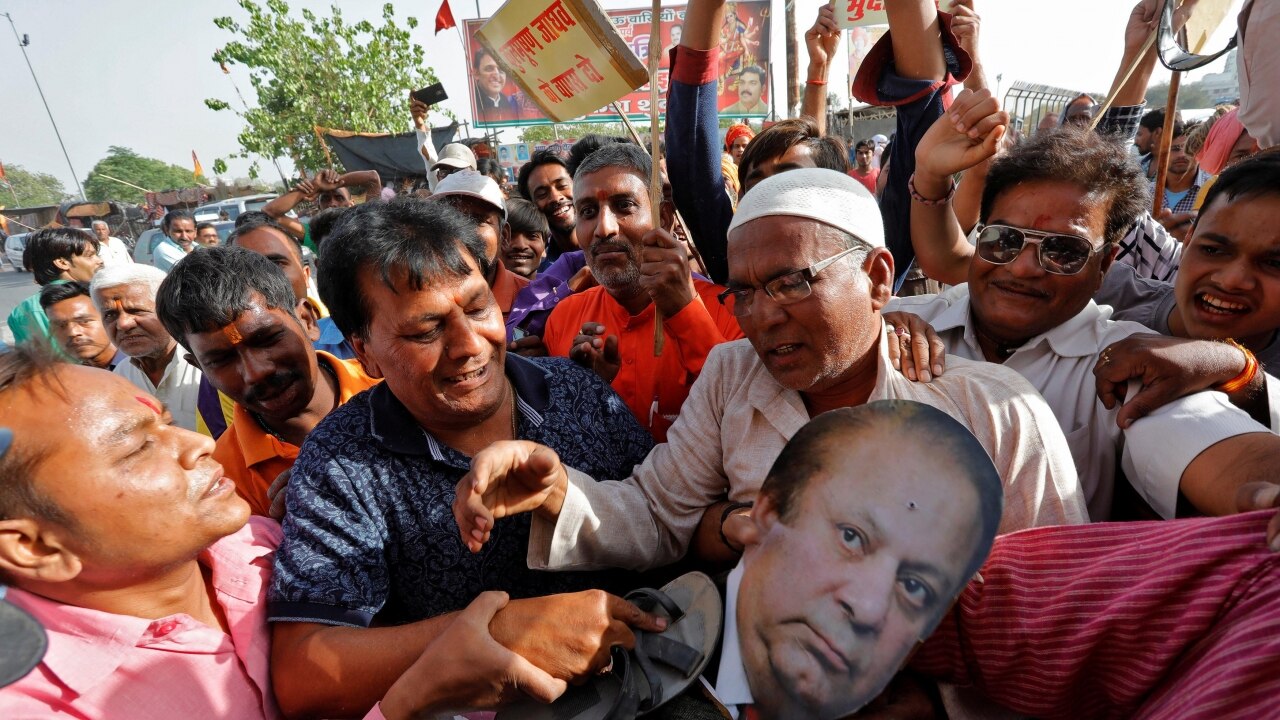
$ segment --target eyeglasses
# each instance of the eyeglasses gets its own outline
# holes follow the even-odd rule
[[[1097,250],[1089,240],[1073,235],[1047,233],[1003,225],[979,226],[976,242],[976,253],[978,257],[993,264],[1008,264],[1015,261],[1028,243],[1038,245],[1038,261],[1046,272],[1059,275],[1073,275],[1079,273]]]
[[[781,305],[795,303],[808,297],[812,292],[811,281],[824,269],[848,255],[863,248],[855,247],[843,251],[803,269],[787,273],[771,280],[763,286],[763,290],[777,303]],[[734,302],[732,312],[737,317],[744,317],[750,314],[756,288],[748,287],[735,289],[728,289],[716,296],[723,306],[728,298],[733,298]]]

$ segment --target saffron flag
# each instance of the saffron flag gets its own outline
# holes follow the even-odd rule
[[[5,174],[4,167],[2,162],[0,162],[0,182],[6,182],[7,184],[7,179]]]
[[[202,166],[194,150],[192,152],[192,156],[194,168],[193,173],[193,179],[197,182],[199,181],[199,177],[204,174]]]
[[[443,0],[442,4],[435,18],[435,34],[438,34],[440,31],[456,27],[456,22],[451,11],[449,4],[449,0]]]

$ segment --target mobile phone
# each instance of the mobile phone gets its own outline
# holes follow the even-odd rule
[[[411,91],[412,98],[429,106],[440,103],[448,98],[442,83],[436,83],[417,90]]]

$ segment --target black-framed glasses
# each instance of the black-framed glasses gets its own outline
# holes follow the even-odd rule
[[[809,296],[812,292],[811,281],[823,270],[844,257],[862,248],[853,247],[822,260],[808,267],[781,275],[767,282],[762,288],[776,303],[783,305],[797,302]],[[719,302],[723,305],[729,297],[734,299],[732,310],[735,317],[744,317],[750,314],[753,299],[757,289],[753,287],[727,289],[718,295]]]
[[[996,224],[979,226],[976,241],[976,253],[979,258],[993,264],[1008,264],[1017,259],[1027,244],[1038,245],[1038,261],[1046,272],[1059,275],[1073,275],[1079,273],[1097,250],[1088,239],[1074,235],[1041,232],[1034,230]]]

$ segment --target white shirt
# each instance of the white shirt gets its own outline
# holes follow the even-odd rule
[[[119,238],[110,235],[105,243],[100,243],[99,250],[99,255],[103,258],[104,267],[116,267],[127,264],[131,264],[133,261],[127,244]]]
[[[769,373],[747,339],[716,345],[668,433],[668,442],[657,445],[628,478],[620,482],[594,482],[572,469],[561,511],[555,523],[533,515],[527,559],[531,569],[648,568],[666,565],[684,557],[705,509],[719,500],[753,501],[773,463],[789,439],[811,419],[799,392],[782,387]],[[944,411],[970,430],[988,453],[1005,485],[1005,503],[999,533],[1040,526],[1088,523],[1084,501],[1066,441],[1049,407],[1029,383],[1011,369],[949,357],[947,372],[930,383],[911,382],[888,363],[883,335],[877,346],[877,378],[868,400],[899,399],[924,403]]]
[[[725,616],[722,632],[721,656],[716,679],[712,689],[717,699],[737,717],[741,706],[754,704],[741,653],[740,639],[736,619],[736,603],[744,570],[744,566],[741,561],[727,577],[725,596]]]
[[[159,384],[155,386],[144,371],[137,365],[137,361],[131,358],[117,366],[113,372],[125,378],[138,387],[150,393],[167,406],[173,418],[174,424],[191,431],[197,431],[197,409],[198,395],[202,374],[200,370],[186,361],[181,346],[175,346],[173,357],[166,367]]]
[[[1097,398],[1093,369],[1102,349],[1133,334],[1153,332],[1139,323],[1110,321],[1112,308],[1090,302],[1080,313],[1053,329],[1027,341],[1002,364],[1024,376],[1047,400],[1066,435],[1092,519],[1105,521],[1110,515],[1114,493],[1116,457],[1120,453],[1126,478],[1153,509],[1167,520],[1175,515],[1180,479],[1185,468],[1204,450],[1222,440],[1245,433],[1269,431],[1230,403],[1224,393],[1200,392],[1168,404],[1122,431],[1115,421],[1120,406],[1108,411]],[[985,359],[973,328],[968,285],[963,283],[937,295],[892,299],[884,310],[912,312],[931,324],[945,344],[948,353],[974,360]]]
[[[188,254],[175,242],[167,237],[156,246],[153,255],[153,265],[159,269],[167,273],[174,265]]]

